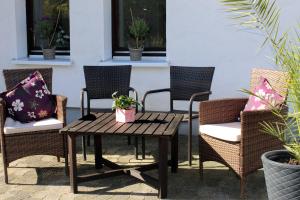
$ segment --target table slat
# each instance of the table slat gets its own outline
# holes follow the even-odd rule
[[[167,128],[170,122],[175,118],[175,114],[171,114],[173,113],[170,114],[169,113],[165,119],[166,123],[160,124],[159,126],[153,134],[154,135],[163,135],[164,132]]]
[[[124,123],[123,126],[122,126],[116,130],[115,129],[114,133],[119,134],[123,133],[135,123]],[[139,120],[143,115],[143,113],[137,113],[136,116],[136,120]]]
[[[155,131],[161,124],[162,123],[152,123],[150,127],[144,132],[144,135],[152,135]],[[162,121],[166,118],[167,114],[168,113],[159,113],[159,117],[158,115],[157,120]]]
[[[138,120],[134,122],[131,127],[124,132],[126,134],[134,134],[135,131],[143,124],[142,122],[138,122]],[[150,118],[151,114],[152,113],[143,113],[142,117],[139,119],[140,121],[145,120],[147,120],[149,116]]]
[[[135,131],[135,134],[144,134],[144,133],[148,127],[149,127],[153,124],[152,121],[156,120],[158,118],[159,114],[160,113],[152,113],[151,116],[146,120],[150,120],[148,121],[150,122],[144,123]]]

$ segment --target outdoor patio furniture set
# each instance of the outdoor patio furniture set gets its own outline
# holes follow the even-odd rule
[[[8,183],[7,168],[11,162],[20,158],[33,155],[50,155],[57,156],[58,162],[61,157],[65,158],[66,174],[70,176],[71,192],[78,193],[78,183],[103,178],[125,174],[130,175],[157,188],[160,198],[167,198],[167,179],[168,165],[172,167],[172,172],[176,173],[178,166],[178,127],[181,121],[188,121],[188,157],[190,166],[192,162],[192,119],[198,117],[198,112],[192,112],[192,106],[194,101],[200,102],[199,109],[199,154],[200,174],[203,175],[203,161],[217,161],[227,166],[237,174],[241,181],[241,198],[244,194],[244,185],[246,176],[262,167],[260,156],[267,151],[282,148],[282,143],[274,137],[261,132],[259,123],[263,121],[277,121],[277,117],[269,110],[251,111],[243,111],[248,99],[234,99],[208,100],[215,67],[186,67],[170,66],[170,88],[147,91],[142,99],[143,109],[136,114],[136,121],[132,123],[119,123],[115,121],[115,114],[109,109],[98,109],[92,112],[90,101],[96,99],[110,99],[113,92],[117,91],[121,94],[128,95],[131,90],[138,101],[137,91],[130,86],[131,66],[84,66],[84,73],[87,87],[81,90],[81,109],[82,117],[66,126],[66,113],[67,97],[52,95],[57,105],[53,117],[45,120],[45,124],[37,125],[38,122],[20,123],[13,120],[9,120],[6,102],[0,98],[0,130],[5,182]],[[102,142],[100,137],[104,135],[115,135],[128,137],[128,144],[132,143],[130,137],[134,137],[135,154],[138,159],[138,138],[142,138],[142,158],[145,158],[145,137],[158,137],[159,145],[159,159],[157,163],[127,169],[112,162],[102,157]],[[82,136],[83,156],[86,160],[86,136],[88,145],[90,145],[90,136],[94,137],[95,168],[100,168],[105,165],[113,170],[87,175],[77,175],[76,152],[76,140],[77,136]],[[52,68],[47,68],[39,69],[16,69],[3,71],[7,90],[11,90],[17,84],[37,70],[41,73],[50,91],[52,87]],[[273,88],[283,96],[287,96],[286,83],[286,74],[282,72],[263,69],[254,69],[251,78],[251,89],[255,88],[262,76],[268,79]],[[151,94],[170,91],[170,112],[146,112],[146,97]],[[185,111],[178,111],[173,109],[173,102],[179,100],[189,101],[189,109]],[[146,171],[155,168],[159,168],[158,180],[144,173]],[[171,160],[168,162],[168,144],[171,140]],[[86,93],[87,105],[85,110],[84,94]]]

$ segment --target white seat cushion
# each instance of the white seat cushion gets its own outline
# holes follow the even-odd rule
[[[240,141],[241,137],[241,123],[239,122],[233,122],[231,123],[213,124],[200,125],[199,129],[200,133],[201,134],[205,134],[210,136],[216,138],[227,141],[238,142]]]
[[[18,121],[13,120],[13,119],[8,117],[5,122],[4,129],[4,133],[6,134],[10,134],[28,132],[40,131],[45,130],[60,129],[63,127],[63,123],[55,118],[50,118],[32,122],[28,123],[22,123]]]

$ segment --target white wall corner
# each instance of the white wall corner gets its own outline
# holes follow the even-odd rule
[[[14,0],[14,11],[15,21],[14,19],[15,24],[13,33],[15,38],[15,45],[14,58],[19,59],[17,58],[22,58],[27,57],[27,32],[26,13],[26,1]]]

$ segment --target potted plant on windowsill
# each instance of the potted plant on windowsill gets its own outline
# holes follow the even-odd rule
[[[117,93],[119,92],[115,92],[112,94],[113,102],[112,109],[115,110],[116,110],[116,121],[119,122],[125,123],[130,122],[134,122],[135,120],[136,109],[140,104],[135,100],[131,97],[124,95],[117,96]]]
[[[231,8],[227,9],[235,14],[234,18],[240,19],[242,25],[252,28],[261,30],[266,37],[265,43],[269,42],[273,48],[275,55],[275,62],[282,70],[287,72],[288,76],[287,85],[289,93],[289,97],[287,103],[290,108],[289,112],[282,112],[283,108],[272,107],[273,114],[279,118],[279,122],[263,122],[261,125],[263,131],[276,137],[282,141],[286,150],[276,150],[268,152],[262,155],[262,159],[267,188],[268,196],[269,200],[294,199],[300,199],[300,52],[299,48],[300,44],[300,37],[299,30],[296,29],[296,34],[292,38],[287,31],[280,36],[279,25],[279,19],[280,15],[279,10],[274,1],[266,0],[255,1],[253,0],[220,0],[227,6]]]
[[[56,46],[59,45],[63,45],[69,40],[69,36],[68,36],[60,25],[60,19],[63,12],[67,12],[68,8],[68,4],[67,4],[62,1],[55,5],[55,10],[57,11],[57,15],[55,17],[45,16],[44,16],[37,22],[36,27],[38,31],[40,37],[42,41],[42,45],[41,46],[43,54],[44,59],[48,60],[53,59],[55,59],[55,54]]]
[[[130,9],[131,19],[131,24],[129,27],[129,33],[130,35],[133,39],[133,43],[128,45],[129,50],[130,54],[130,60],[133,61],[140,61],[142,57],[142,53],[144,48],[144,42],[146,37],[149,32],[149,27],[147,23],[144,19],[140,18],[134,18],[132,11],[132,9]]]

